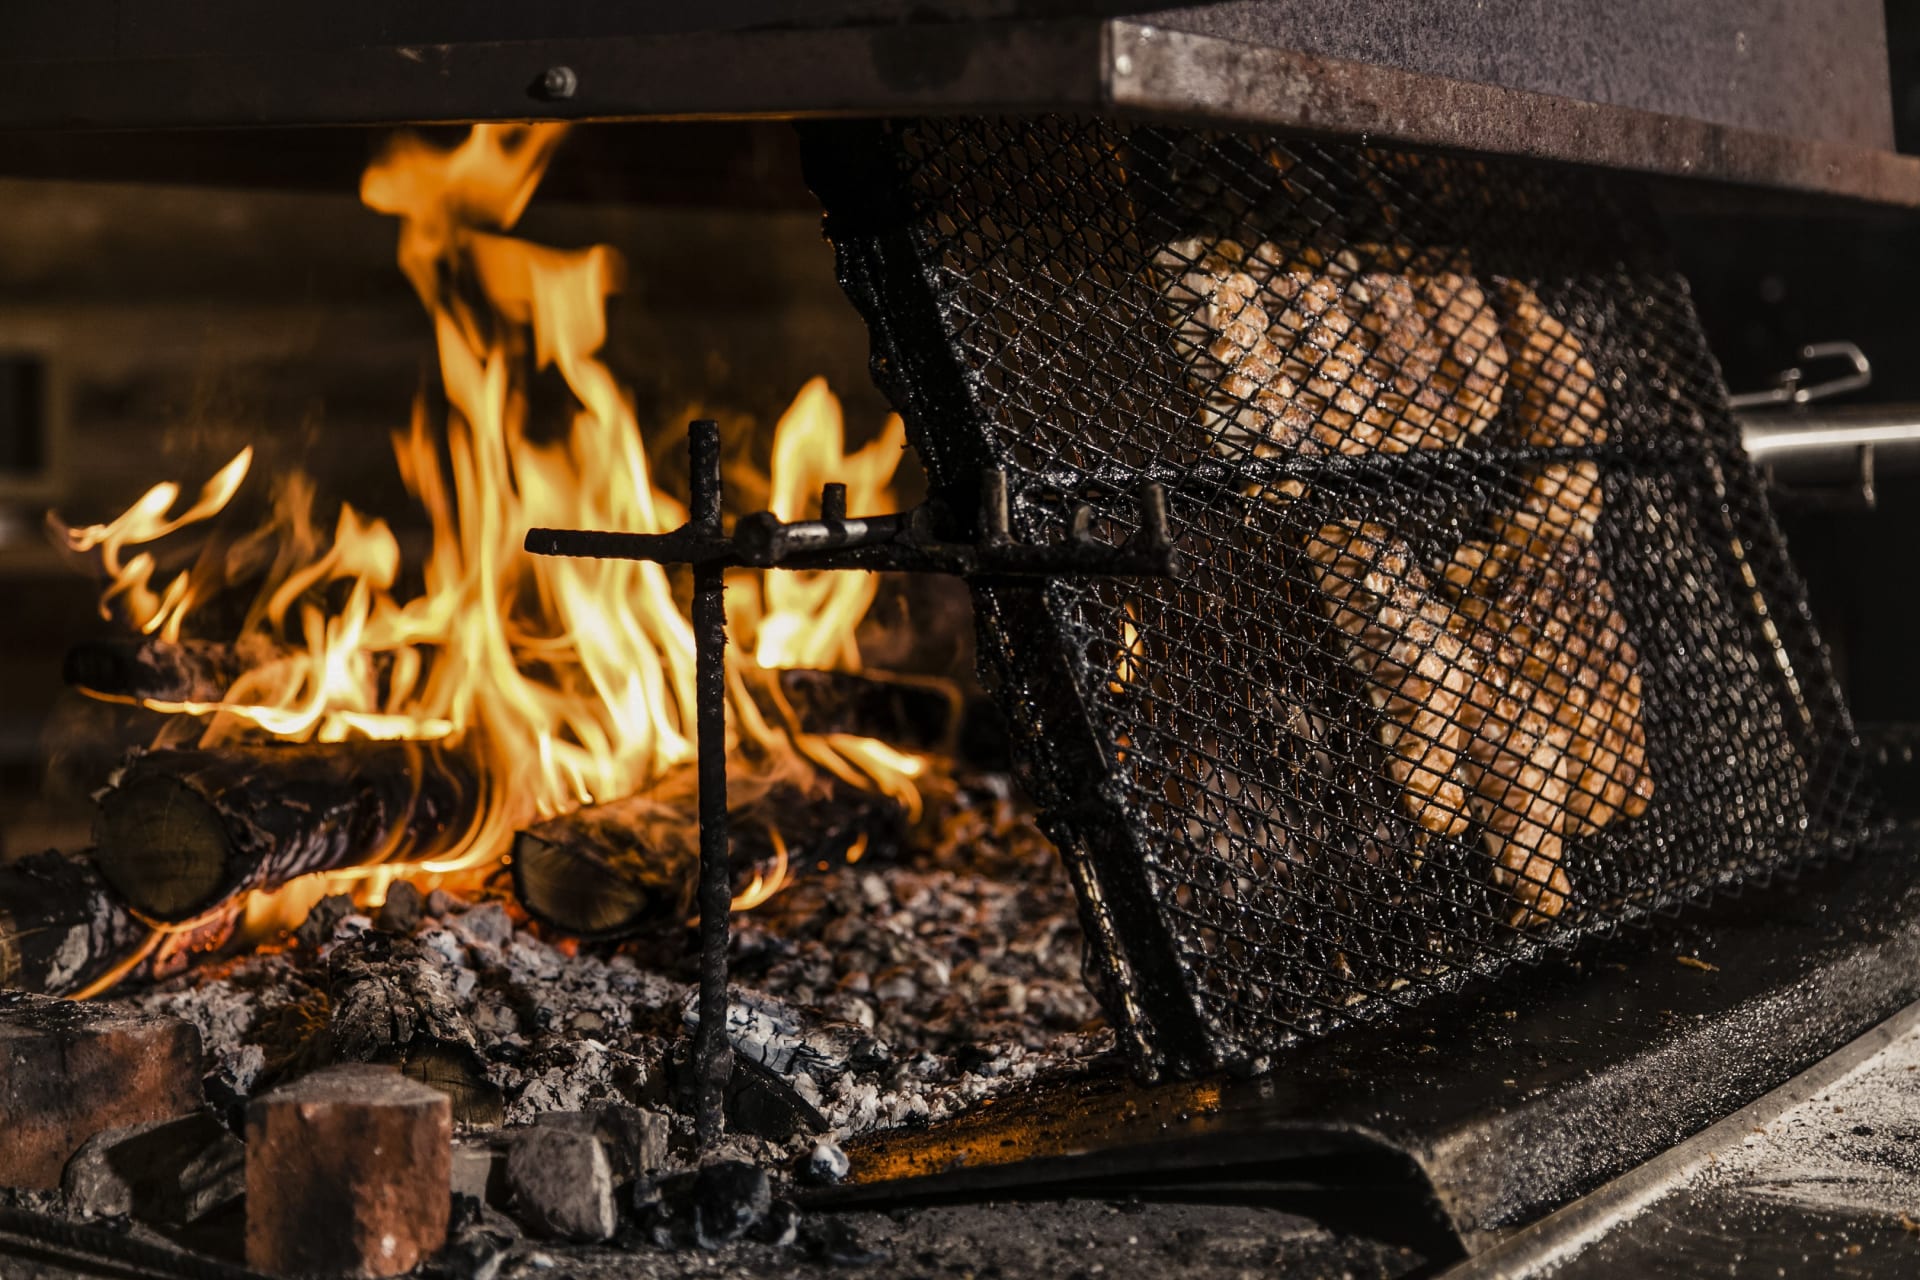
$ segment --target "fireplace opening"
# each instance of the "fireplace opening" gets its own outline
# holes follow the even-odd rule
[[[49,367],[46,588],[63,621],[19,620],[18,739],[0,889],[5,1034],[110,1064],[86,1089],[56,1065],[21,1075],[54,1125],[11,1176],[84,1217],[127,1218],[275,1272],[432,1265],[479,1277],[544,1246],[762,1243],[840,1266],[868,1257],[837,1217],[903,1195],[1116,1198],[1178,1235],[1168,1204],[1293,1213],[1397,1275],[1537,1216],[1678,1123],[1638,1089],[1616,1153],[1587,1153],[1570,1133],[1616,1110],[1648,1047],[1627,1030],[1559,1060],[1530,1049],[1577,1002],[1670,988],[1674,965],[1606,935],[1720,888],[1851,850],[1868,837],[1848,719],[1678,274],[1651,250],[1635,190],[1539,166],[1099,117],[820,123],[693,163],[753,192],[661,203],[548,201],[608,169],[612,133],[515,124],[365,138],[358,196],[154,187],[22,187],[60,209],[15,270],[43,274]],[[1749,1023],[1675,995],[1708,1029],[1656,1046],[1734,1069]],[[1722,913],[1715,937],[1752,960],[1753,999],[1794,976],[1758,921]],[[316,1186],[359,1198],[339,1241],[298,1229]],[[1783,1060],[1863,1013],[1837,1000],[1834,1028],[1777,1031]]]

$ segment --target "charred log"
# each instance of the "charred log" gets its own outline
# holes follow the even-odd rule
[[[504,1118],[504,1101],[499,1089],[488,1081],[471,1024],[441,970],[412,942],[373,931],[339,945],[329,961],[330,1021],[321,1047],[324,1059],[331,1062],[367,1062],[397,1065],[404,1074],[449,1095],[457,1124],[496,1128]]]
[[[519,833],[514,843],[512,865],[516,893],[525,908],[539,921],[575,936],[597,939],[624,937],[685,921],[694,915],[699,863],[693,768],[674,770],[654,788],[614,802],[585,808]],[[801,781],[735,779],[729,787],[733,887],[736,895],[775,874],[782,857],[792,873],[862,855],[891,856],[904,836],[905,812],[897,801],[881,793],[861,790],[822,773]]]
[[[82,990],[120,964],[131,960],[145,943],[149,935],[89,863],[49,851],[0,867],[0,987],[61,996]]]
[[[188,919],[247,889],[270,889],[313,872],[440,856],[460,844],[483,806],[484,788],[479,774],[464,754],[437,742],[361,742],[152,751],[130,762],[98,800],[95,860],[104,878],[140,913],[168,922]]]

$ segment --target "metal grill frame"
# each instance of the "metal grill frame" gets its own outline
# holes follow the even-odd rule
[[[1687,516],[1664,534],[1676,565],[1696,567],[1709,558],[1721,581],[1698,584],[1744,645],[1711,656],[1754,663],[1744,694],[1768,685],[1777,719],[1790,702],[1804,724],[1774,726],[1805,774],[1791,779],[1729,763],[1726,771],[1768,792],[1723,814],[1710,794],[1705,822],[1772,823],[1780,829],[1737,848],[1658,852],[1682,872],[1631,885],[1537,930],[1469,920],[1438,962],[1410,971],[1396,952],[1365,979],[1311,991],[1304,981],[1282,994],[1308,1013],[1241,1018],[1239,1005],[1267,998],[1261,973],[1232,972],[1230,952],[1204,976],[1167,880],[1168,815],[1126,783],[1114,760],[1126,747],[1098,704],[1101,673],[1086,652],[1086,601],[1071,588],[976,584],[983,674],[1013,726],[1022,773],[1075,879],[1090,944],[1088,971],[1142,1074],[1262,1069],[1284,1044],[1392,1010],[1636,919],[1855,845],[1867,831],[1858,800],[1853,730],[1755,473],[1740,451],[1721,382],[1681,282],[1651,248],[1632,184],[1518,162],[1420,158],[1336,143],[1235,138],[1114,122],[1041,120],[815,125],[807,133],[808,178],[823,201],[844,287],[871,326],[875,380],[904,415],[936,491],[956,510],[977,510],[982,476],[1007,467],[1024,502],[1016,513],[1022,535],[1043,536],[1060,498],[1129,491],[1144,479],[1168,483],[1179,523],[1185,499],[1207,504],[1248,484],[1383,485],[1400,523],[1433,487],[1453,502],[1476,485],[1498,487],[1542,463],[1597,455],[1605,462],[1610,509],[1653,510],[1662,495]],[[968,305],[941,246],[968,233],[966,212],[914,187],[918,165],[901,140],[919,130],[979,164],[953,181],[1008,177],[991,139],[1047,135],[1085,148],[1063,174],[1033,173],[1027,214],[1041,237],[1095,236],[1094,257],[1123,277],[1166,241],[1157,231],[1124,244],[1134,205],[1092,232],[1090,207],[1122,190],[1144,186],[1155,201],[1182,184],[1169,165],[1194,138],[1205,163],[1274,146],[1310,159],[1303,182],[1335,188],[1440,163],[1467,185],[1452,208],[1430,208],[1431,190],[1395,193],[1416,224],[1406,239],[1431,246],[1466,245],[1512,222],[1512,210],[1486,211],[1511,192],[1539,201],[1541,219],[1581,206],[1576,225],[1540,237],[1540,266],[1577,275],[1615,304],[1642,346],[1619,360],[1629,405],[1608,410],[1637,429],[1601,450],[1434,450],[1322,458],[1166,457],[1141,449],[1058,386],[1041,397],[1070,420],[1054,426],[1096,453],[1129,454],[1106,466],[1066,466],[1022,441],[1008,399],[1030,390],[967,330],[993,321]],[[1175,400],[1183,373],[1161,334],[1142,335],[1135,319],[1077,316],[1082,347],[1097,324],[1110,349],[1085,357],[1090,368],[1131,342],[1142,396]],[[1344,911],[1336,866],[1334,899],[1310,905],[1300,945],[1318,951],[1293,974],[1347,960],[1342,938],[1312,937],[1313,922]],[[1718,839],[1709,825],[1608,836],[1617,851],[1636,840]],[[1353,787],[1364,791],[1369,747],[1345,747]],[[1079,223],[1047,226],[1051,201],[1075,207]],[[1753,610],[1733,605],[1741,579],[1751,584]],[[1233,227],[1268,217],[1240,208],[1225,220]],[[1576,235],[1593,236],[1578,261],[1565,260]],[[1363,939],[1394,950],[1372,922]],[[1277,634],[1309,642],[1299,621]],[[1125,536],[1124,518],[1105,524],[1109,537]],[[1004,276],[974,288],[1020,288]],[[1641,635],[1653,657],[1667,637]]]

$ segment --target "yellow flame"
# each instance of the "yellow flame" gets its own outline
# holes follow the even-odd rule
[[[736,912],[752,910],[774,896],[786,884],[789,867],[789,852],[785,841],[777,830],[770,833],[775,856],[774,866],[767,872],[757,871],[748,886],[731,901],[731,910]]]
[[[281,484],[268,530],[277,552],[238,640],[263,656],[215,703],[150,703],[155,709],[203,719],[202,745],[257,738],[329,742],[355,738],[443,738],[472,751],[486,772],[490,802],[456,855],[411,867],[360,868],[249,903],[250,927],[331,887],[357,885],[363,901],[381,898],[396,874],[452,874],[496,862],[519,827],[582,805],[625,796],[692,755],[693,641],[664,567],[634,561],[532,558],[521,547],[531,526],[661,532],[685,520],[684,507],[655,486],[631,401],[603,360],[607,297],[621,285],[622,261],[608,246],[561,250],[510,236],[565,131],[558,125],[480,125],[452,149],[400,135],[366,171],[360,192],[367,206],[400,220],[398,262],[431,316],[448,415],[438,430],[422,404],[392,441],[401,476],[433,528],[420,595],[399,599],[400,546],[386,523],[343,506],[328,540],[312,516],[313,485],[297,474]],[[854,631],[875,596],[872,574],[765,574],[732,601],[736,628],[729,680],[736,732],[764,744],[777,740],[746,691],[740,664],[859,667]],[[109,584],[101,608],[173,639],[197,593],[189,570],[156,592],[148,544],[222,512],[248,473],[250,449],[213,476],[190,509],[171,517],[180,486],[161,483],[112,523],[61,531],[74,551],[98,553]],[[894,510],[890,485],[905,442],[896,416],[866,448],[847,452],[841,404],[819,378],[806,383],[775,429],[769,484],[773,511],[799,519],[826,480],[843,481],[855,514]],[[919,804],[913,781],[925,763],[867,739],[795,735],[790,748],[847,778]],[[534,439],[526,430],[532,377],[551,369],[572,395],[570,428],[555,439]],[[744,908],[775,892],[786,877],[783,865],[742,894]]]
[[[101,565],[109,584],[100,601],[101,616],[111,619],[118,600],[129,624],[143,632],[177,642],[188,604],[189,573],[176,575],[160,593],[152,590],[150,583],[156,564],[151,553],[140,552],[127,559],[127,548],[155,541],[214,516],[226,508],[247,475],[252,461],[252,448],[242,450],[206,482],[194,504],[177,516],[168,515],[180,497],[180,486],[172,482],[157,483],[115,520],[105,524],[73,528],[51,519],[57,533],[75,553],[100,552]]]

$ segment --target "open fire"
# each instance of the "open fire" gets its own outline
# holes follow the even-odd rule
[[[251,449],[236,455],[187,503],[178,483],[158,483],[116,520],[86,527],[54,523],[59,538],[106,574],[100,610],[165,645],[186,642],[213,599],[243,591],[253,600],[237,633],[213,638],[235,673],[215,697],[137,699],[170,716],[155,747],[227,748],[260,743],[425,742],[472,770],[473,801],[429,833],[397,826],[347,865],[281,885],[262,883],[244,902],[247,930],[257,936],[298,923],[322,895],[345,890],[374,907],[398,877],[429,887],[470,882],[499,864],[519,830],[585,806],[617,800],[657,782],[692,757],[693,638],[667,570],[649,563],[531,558],[520,550],[527,528],[547,526],[662,532],[685,520],[684,505],[659,485],[631,402],[602,358],[608,296],[621,285],[621,260],[609,246],[559,250],[512,235],[564,133],[563,126],[481,126],[451,149],[402,135],[364,174],[362,201],[400,221],[399,262],[432,319],[446,409],[441,422],[424,395],[392,443],[402,478],[432,524],[431,550],[413,575],[388,524],[343,503],[328,537],[314,484],[298,473],[275,478],[271,521],[239,536],[215,523],[251,477]],[[728,584],[731,753],[766,784],[820,772],[915,808],[924,759],[863,735],[803,732],[767,671],[792,667],[858,670],[854,630],[876,595],[871,574],[740,572]],[[865,447],[848,451],[839,402],[819,378],[804,386],[774,430],[770,476],[745,478],[780,519],[803,519],[825,480],[842,481],[856,510],[893,511],[892,481],[905,441],[896,417]],[[192,567],[166,575],[156,544],[189,531],[204,538]],[[776,832],[778,859],[739,894],[736,910],[756,905],[781,887],[786,851]],[[558,429],[547,430],[546,377],[557,374],[566,391]],[[230,900],[166,928],[185,933],[242,905]]]

